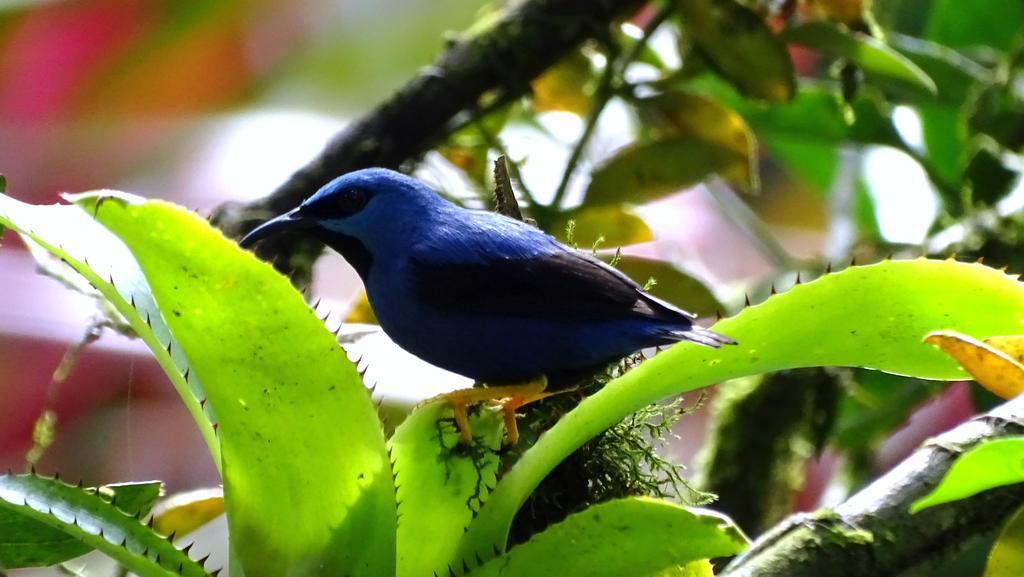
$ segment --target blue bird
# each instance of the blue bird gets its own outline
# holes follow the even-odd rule
[[[528,224],[491,212],[471,210],[456,206],[419,181],[390,170],[375,168],[351,172],[330,182],[296,208],[257,227],[239,242],[245,248],[264,238],[285,231],[307,231],[341,254],[361,276],[371,305],[383,330],[395,343],[431,364],[488,384],[509,383],[569,374],[598,367],[641,349],[686,340],[715,348],[735,341],[694,324],[694,316],[652,296],[624,274],[588,254],[566,246]]]

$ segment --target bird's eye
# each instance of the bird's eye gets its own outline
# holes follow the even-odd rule
[[[364,189],[354,187],[345,190],[339,195],[337,200],[336,209],[340,216],[350,216],[360,211],[366,204],[368,200],[368,195]]]

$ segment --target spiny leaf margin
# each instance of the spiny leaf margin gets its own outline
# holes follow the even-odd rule
[[[953,361],[921,339],[932,330],[951,329],[980,338],[1017,332],[1024,319],[1024,288],[1015,277],[978,263],[921,259],[906,261],[885,261],[871,265],[851,267],[796,286],[719,323],[713,329],[737,340],[741,344],[714,350],[683,342],[635,368],[587,399],[550,429],[501,480],[460,543],[456,566],[480,557],[486,560],[504,548],[511,521],[526,498],[552,469],[583,443],[631,413],[662,398],[746,375],[810,366],[854,366],[929,379],[962,380],[967,374]]]
[[[105,499],[96,491],[70,485],[56,479],[33,474],[0,474],[0,506],[60,530],[118,561],[130,571],[143,577],[209,577],[209,573],[197,562],[190,559],[186,553],[176,548],[169,540],[153,531],[139,520]]]

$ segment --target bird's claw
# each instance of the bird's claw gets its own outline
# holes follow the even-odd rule
[[[466,445],[472,444],[472,430],[468,417],[468,407],[474,404],[485,402],[502,410],[508,443],[513,445],[518,442],[519,436],[515,411],[519,408],[557,393],[546,391],[547,377],[541,376],[521,384],[461,389],[435,397],[436,400],[444,400],[452,407],[459,435],[459,443]]]

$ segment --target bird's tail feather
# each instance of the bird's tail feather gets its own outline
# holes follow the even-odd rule
[[[737,345],[736,341],[726,336],[694,324],[689,329],[682,331],[674,331],[674,335],[681,340],[686,340],[713,348],[719,348],[723,345]]]

